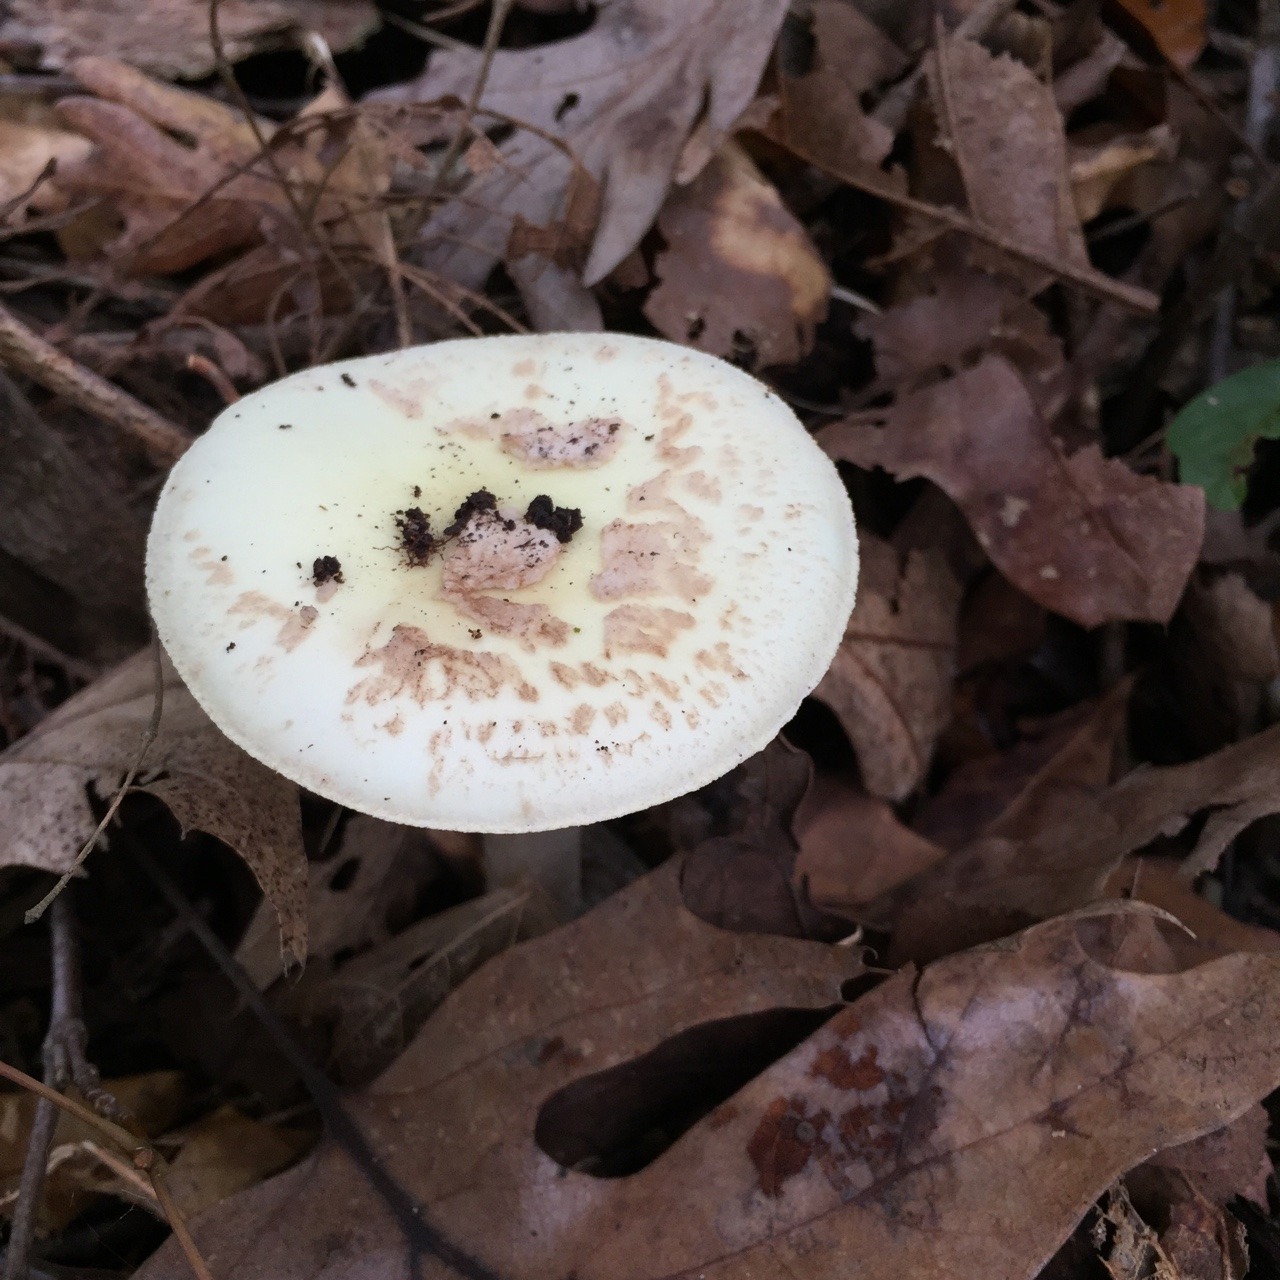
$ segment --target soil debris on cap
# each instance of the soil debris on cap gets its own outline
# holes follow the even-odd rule
[[[429,519],[420,508],[415,507],[395,513],[395,520],[400,539],[400,548],[409,567],[420,567],[427,564],[439,545],[437,538],[431,532]]]
[[[312,578],[314,585],[318,587],[326,583],[333,582],[340,584],[344,582],[342,567],[337,557],[330,555],[325,555],[316,558],[313,563]]]
[[[530,502],[525,515],[526,521],[536,527],[552,532],[561,544],[567,544],[571,539],[583,526],[583,519],[580,509],[572,509],[555,506],[551,498],[546,494],[537,496]]]
[[[479,513],[496,510],[496,498],[490,491],[481,489],[471,493],[455,511],[454,520],[444,531],[445,538],[454,537],[461,533],[473,517]]]

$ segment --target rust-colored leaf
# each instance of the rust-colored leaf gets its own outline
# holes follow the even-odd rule
[[[1204,491],[1140,476],[1091,445],[1068,456],[1043,421],[1023,381],[1005,358],[989,354],[968,370],[924,390],[903,396],[884,413],[885,427],[840,423],[823,429],[818,439],[832,456],[866,467],[882,467],[901,479],[924,475],[957,501],[993,562],[1022,591],[1048,608],[1090,628],[1113,619],[1169,621],[1197,558],[1203,531]]]

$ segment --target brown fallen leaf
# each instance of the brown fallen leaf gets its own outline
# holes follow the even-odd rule
[[[0,866],[25,866],[59,874],[66,872],[98,822],[85,793],[89,786],[106,801],[135,763],[155,706],[154,659],[149,649],[120,665],[70,699],[0,757]],[[204,831],[229,845],[248,865],[278,917],[282,952],[300,964],[305,957],[307,932],[306,897],[307,873],[296,786],[249,756],[224,737],[200,709],[166,660],[164,664],[164,705],[159,730],[134,785],[165,803],[185,830]]]
[[[216,67],[210,40],[209,4],[198,0],[10,0],[0,18],[0,41],[39,49],[39,65],[45,70],[60,70],[81,55],[96,54],[120,59],[139,69],[166,78],[201,78]],[[250,55],[286,45],[299,30],[315,31],[335,53],[361,42],[378,24],[377,10],[369,0],[219,0],[219,25],[228,60],[234,63]]]
[[[0,103],[0,220],[19,227],[29,205],[39,207],[48,197],[48,193],[36,189],[39,178],[52,166],[54,170],[74,164],[85,157],[92,147],[87,139],[63,126],[46,101],[6,95]]]
[[[974,219],[1022,244],[1079,269],[1089,270],[1090,264],[1073,198],[1062,118],[1050,88],[1024,64],[1007,55],[993,55],[975,41],[953,37],[940,38],[926,68],[933,109],[946,138]]]
[[[478,177],[431,219],[424,232],[426,264],[451,279],[475,286],[505,253],[516,213],[535,224],[552,225],[564,206],[576,159],[602,186],[600,221],[581,278],[588,286],[601,280],[634,248],[652,224],[666,196],[683,148],[697,124],[703,125],[709,155],[751,101],[785,13],[786,0],[694,0],[676,7],[663,0],[615,0],[601,8],[590,28],[582,35],[524,50],[499,50],[492,59],[479,104],[482,111],[524,126],[502,144],[503,166]],[[451,97],[469,99],[483,59],[479,51],[456,49],[436,53],[418,81],[373,95],[384,100],[426,102]]]
[[[1082,799],[1092,797],[1115,778],[1126,723],[1126,705],[1132,682],[1126,681],[1103,700],[1083,703],[1057,716],[1024,726],[1024,736],[1011,748],[962,763],[947,778],[940,790],[923,804],[912,823],[914,831],[951,849],[959,848],[982,834],[1029,835],[1056,816],[1071,812]]]
[[[672,190],[658,215],[657,226],[666,243],[653,264],[659,281],[645,301],[644,313],[662,335],[716,355],[734,357],[750,369],[796,363],[812,349],[816,325],[825,318],[831,286],[830,273],[801,223],[786,209],[778,193],[737,143],[727,141],[690,185]]]
[[[820,773],[796,810],[793,826],[799,849],[795,862],[795,876],[807,889],[809,899],[820,909],[878,927],[887,927],[889,918],[874,915],[866,908],[943,857],[946,850],[899,822],[890,805],[842,779]]]
[[[1191,66],[1204,50],[1208,33],[1208,12],[1205,0],[1108,0],[1105,7],[1112,20],[1120,19],[1123,30],[1131,39],[1143,35],[1148,38],[1143,43],[1153,46],[1174,64],[1185,69]]]
[[[308,969],[313,972],[341,953],[351,957],[387,939],[409,916],[413,904],[437,876],[441,867],[432,842],[423,831],[360,814],[350,814],[333,854],[310,865],[308,896]],[[262,902],[236,948],[236,958],[259,987],[263,989],[280,977],[277,923],[270,903]]]
[[[813,695],[834,710],[857,753],[863,781],[870,795],[900,801],[918,785],[927,770],[937,736],[950,718],[958,610],[962,589],[940,552],[911,551],[902,559],[892,545],[864,533],[861,543],[861,568],[857,603],[834,661]]]
[[[1199,487],[1170,484],[1139,475],[1092,445],[1067,456],[1042,419],[1022,379],[1005,358],[988,354],[971,368],[930,388],[903,396],[883,414],[886,427],[841,422],[823,429],[818,438],[830,456],[866,467],[882,467],[901,479],[925,476],[956,500],[995,565],[1032,599],[1088,628],[1117,619],[1169,621],[1196,561],[1203,532],[1204,494]]]
[[[1272,1032],[1280,1007],[1276,958],[1236,954],[1184,972],[1151,973],[1112,963],[1133,930],[1151,927],[1149,909],[1114,903],[887,980],[752,1078],[639,1171],[601,1178],[573,1167],[654,1122],[635,1109],[663,1068],[680,1070],[679,1046],[717,1032],[697,1024],[757,1010],[822,1003],[838,980],[840,949],[711,931],[680,911],[667,867],[567,929],[497,959],[450,999],[401,1060],[352,1105],[391,1169],[453,1243],[489,1274],[533,1280],[651,1280],[698,1276],[727,1280],[779,1274],[815,1280],[841,1276],[1029,1280],[1114,1178],[1150,1154],[1223,1126],[1280,1083],[1280,1052]],[[397,1280],[410,1272],[394,1226],[344,1154],[328,1141],[300,1167],[213,1210],[194,1226],[198,1245],[214,1272],[255,1280],[367,1274]],[[138,1273],[142,1280],[177,1278],[186,1264],[170,1243]],[[431,1261],[425,1272],[439,1280],[462,1271]]]
[[[1082,223],[1090,221],[1110,206],[1116,188],[1138,168],[1157,160],[1173,160],[1177,142],[1166,123],[1135,134],[1120,134],[1094,140],[1074,136],[1070,145],[1070,182],[1077,215]]]
[[[224,1105],[178,1134],[168,1136],[182,1145],[170,1162],[166,1180],[170,1192],[184,1215],[191,1217],[247,1187],[253,1186],[290,1164],[313,1144],[315,1135],[304,1128],[291,1128],[248,1117],[231,1105]]]
[[[768,128],[769,136],[804,155],[848,171],[863,171],[879,182],[891,181],[881,168],[893,145],[893,130],[862,110],[863,96],[906,71],[909,63],[902,51],[859,9],[840,0],[815,0],[799,18],[807,23],[807,45],[793,61],[788,59],[785,27],[778,76],[779,112]]]
[[[681,868],[681,892],[684,905],[698,917],[718,927],[734,931],[767,933],[790,937],[834,939],[851,932],[843,922],[827,918],[811,904],[804,882],[797,874],[797,845],[792,833],[792,816],[810,786],[813,765],[808,755],[778,738],[732,774],[735,786],[737,814],[733,834],[705,838],[685,856]]]
[[[1198,812],[1210,811],[1181,873],[1189,877],[1214,866],[1229,842],[1254,819],[1280,810],[1276,763],[1280,755],[1280,725],[1275,727],[1188,764],[1160,768],[1140,767],[1095,795],[1081,789],[1073,803],[1037,829],[1002,833],[999,826],[946,857],[901,890],[892,906],[895,924],[890,961],[926,959],[1004,936],[1025,924],[1085,905],[1101,896],[1120,861],[1160,837],[1175,837]]]

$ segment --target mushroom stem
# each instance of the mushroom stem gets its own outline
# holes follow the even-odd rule
[[[553,830],[513,834],[488,834],[483,837],[483,866],[487,890],[532,883],[542,888],[566,919],[572,919],[582,912],[582,827],[574,826]]]

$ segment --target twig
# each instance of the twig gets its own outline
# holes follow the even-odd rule
[[[27,924],[34,923],[58,897],[91,852],[100,836],[112,820],[128,792],[157,736],[163,709],[164,677],[159,638],[153,635],[152,646],[154,663],[155,691],[152,714],[135,758],[97,827],[81,848],[71,866],[60,878],[51,890],[33,907],[25,913],[24,920]]]
[[[463,118],[441,158],[426,198],[429,201],[439,194],[447,184],[453,168],[462,153],[474,119],[480,104],[505,23],[513,4],[513,0],[494,0],[475,80],[464,108]]]
[[[474,47],[455,37],[448,36],[420,23],[389,10],[383,12],[382,17],[386,23],[426,43],[451,51],[474,52]]]
[[[1101,299],[1115,302],[1141,313],[1152,314],[1159,310],[1159,297],[1152,292],[1112,278],[1098,271],[1063,260],[1041,250],[1014,241],[1003,233],[951,208],[935,205],[897,191],[860,173],[847,170],[827,159],[810,154],[789,139],[786,145],[796,156],[848,185],[864,191],[909,212],[933,219],[944,227],[970,236],[1013,258],[1041,269]]]
[[[332,1139],[346,1154],[393,1215],[410,1248],[410,1272],[416,1278],[420,1273],[419,1260],[424,1255],[434,1257],[469,1280],[501,1280],[491,1269],[462,1250],[427,1220],[425,1210],[388,1170],[342,1102],[337,1089],[296,1042],[244,970],[169,875],[136,841],[126,835],[121,843],[172,906],[182,924],[198,939],[294,1070],[312,1098]]]
[[[185,364],[188,370],[204,378],[217,392],[227,406],[241,399],[239,392],[223,369],[208,358],[198,353],[192,353],[187,356]]]
[[[211,1274],[197,1251],[180,1209],[169,1194],[164,1179],[166,1166],[162,1156],[146,1142],[120,1126],[0,1059],[0,1077],[35,1094],[41,1099],[74,1116],[101,1133],[129,1155],[135,1167],[147,1175],[159,1204],[164,1208],[168,1222],[198,1280],[212,1280]]]
[[[1268,127],[1274,111],[1277,88],[1280,84],[1280,4],[1275,0],[1263,0],[1259,7],[1258,30],[1259,41],[1250,63],[1246,117],[1241,139],[1260,169],[1265,169],[1267,163],[1263,150]],[[1212,384],[1223,379],[1230,372],[1230,357],[1238,297],[1237,285],[1233,282],[1225,287],[1218,298],[1208,352],[1208,382]]]
[[[145,446],[157,461],[167,464],[177,460],[191,443],[191,435],[118,387],[74,361],[23,323],[6,307],[0,304],[0,364],[26,376],[85,411],[113,424]]]
[[[52,969],[50,1022],[43,1048],[45,1085],[60,1092],[73,1083],[99,1111],[115,1107],[114,1099],[100,1089],[97,1070],[85,1058],[86,1032],[81,1016],[82,1006],[78,936],[71,900],[66,894],[55,901],[50,916],[50,938]],[[44,1096],[36,1103],[14,1211],[3,1280],[26,1280],[50,1148],[57,1122],[58,1105]]]

